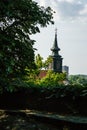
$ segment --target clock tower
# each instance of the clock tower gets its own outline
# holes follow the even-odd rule
[[[52,69],[53,71],[58,73],[62,73],[62,59],[63,59],[59,54],[60,48],[58,47],[57,38],[57,28],[55,31],[55,37],[53,47],[51,49],[52,53],[51,57],[52,55]]]

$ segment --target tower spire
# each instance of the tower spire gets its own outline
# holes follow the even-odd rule
[[[55,28],[55,35],[57,35],[57,28]]]
[[[55,37],[53,47],[51,48],[52,54],[57,56],[58,55],[59,55],[60,48],[58,47],[57,36],[57,27],[55,30]]]

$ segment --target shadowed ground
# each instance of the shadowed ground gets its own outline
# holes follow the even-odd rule
[[[85,117],[78,117],[67,115],[69,116],[65,115],[57,115],[56,113],[42,112],[38,111],[24,110],[0,110],[0,130],[79,130],[77,129],[82,130],[86,130],[87,128],[87,118]]]
[[[44,123],[37,121],[32,118],[27,117],[26,115],[22,113],[23,114],[15,114],[17,113],[8,114],[4,112],[3,112],[0,117],[0,130],[58,130],[58,129],[49,124]]]

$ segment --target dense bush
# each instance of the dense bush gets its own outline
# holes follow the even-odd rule
[[[82,87],[78,85],[79,86],[73,85],[61,85],[53,87],[50,87],[30,86],[29,85],[25,87],[19,87],[16,91],[11,93],[9,92],[4,92],[4,93],[0,95],[0,109],[27,109],[33,109],[43,111],[52,111],[60,113],[69,114],[76,114],[87,115],[87,87]]]
[[[31,73],[33,74],[28,77],[24,77],[26,78],[22,81],[20,79],[14,80],[11,85],[13,86],[8,88],[10,89],[7,91],[3,91],[5,92],[0,95],[0,106],[2,109],[4,105],[4,108],[21,108],[26,109],[24,108],[32,109],[43,110],[47,111],[51,111],[69,113],[75,114],[76,113],[87,114],[87,86],[85,85],[77,84],[67,84],[67,85],[62,81],[66,80],[66,75],[64,74],[57,74],[51,71],[49,71],[45,77],[41,79],[38,79],[35,73]]]
[[[69,95],[69,96],[71,95],[73,99],[77,96],[86,96],[87,94],[87,87],[86,85],[76,84],[69,84],[68,82],[67,86],[64,81],[66,81],[66,74],[64,73],[60,73],[60,74],[50,71],[48,71],[46,76],[44,78],[40,79],[36,76],[38,75],[37,73],[39,72],[35,71],[31,70],[33,71],[28,73],[30,73],[29,75],[24,78],[26,79],[20,80],[20,78],[19,78],[15,80],[13,80],[13,83],[12,81],[9,87],[8,85],[8,90],[6,91],[13,92],[18,91],[22,90],[22,89],[26,91],[31,89],[32,91],[36,90],[42,92],[40,93],[45,92],[46,94],[46,92],[51,94],[51,96],[59,97],[63,97]],[[0,89],[1,92],[3,90],[1,89]]]

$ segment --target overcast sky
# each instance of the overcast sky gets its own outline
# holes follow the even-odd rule
[[[51,53],[50,49],[52,46],[54,41],[55,29],[56,28],[58,29],[57,34],[58,41],[58,45],[61,50],[60,51],[60,55],[62,55],[63,59],[63,65],[65,65],[69,66],[69,73],[72,74],[87,74],[87,57],[86,59],[87,53],[87,0],[33,0],[39,3],[38,4],[45,7],[50,6],[56,13],[54,14],[54,18],[55,24],[53,25],[48,25],[48,27],[46,28],[41,28],[41,32],[32,37],[36,40],[36,42],[35,47],[38,49],[36,53],[36,54],[39,53],[45,60]]]

